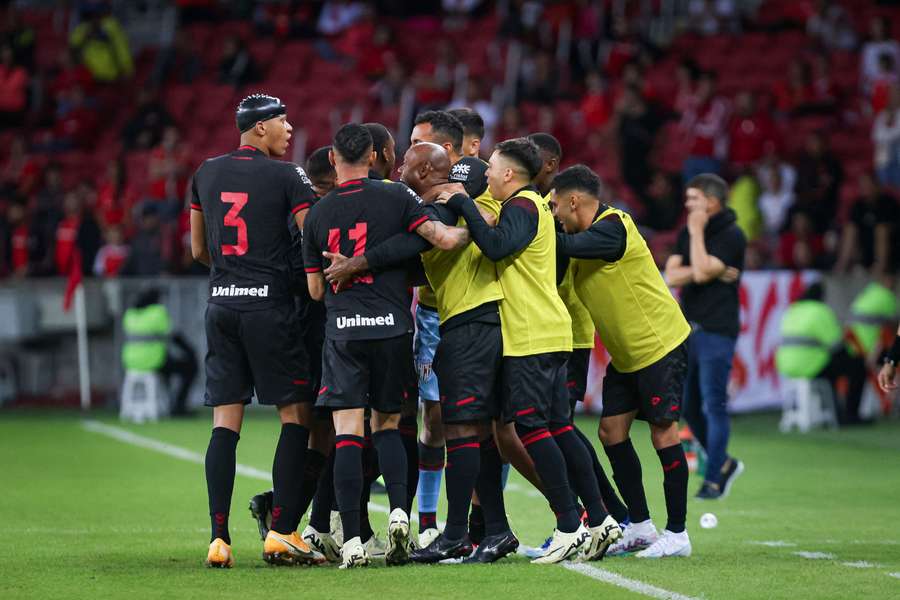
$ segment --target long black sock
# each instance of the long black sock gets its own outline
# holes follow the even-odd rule
[[[366,438],[362,454],[363,476],[363,486],[360,501],[360,528],[361,540],[365,543],[374,533],[369,519],[368,504],[370,499],[372,483],[377,479],[380,474],[380,469],[378,463],[378,456],[372,444],[371,436]]]
[[[522,442],[535,464],[535,468],[545,487],[545,494],[549,501],[551,506],[557,517],[557,527],[561,532],[570,533],[576,531],[580,523],[580,519],[575,507],[567,475],[567,466],[563,455],[547,428],[527,428],[516,424],[516,430]]]
[[[379,463],[387,489],[391,511],[397,508],[406,509],[408,500],[407,491],[407,457],[399,430],[389,429],[376,432],[372,435],[374,445],[378,455]]]
[[[335,453],[333,448],[321,472],[317,485],[310,512],[309,525],[321,533],[330,533],[330,515],[335,497],[334,488],[334,475]]]
[[[463,538],[467,530],[469,509],[472,495],[479,472],[480,464],[480,449],[477,437],[473,436],[447,440],[447,460],[445,468],[446,490],[448,503],[447,516],[447,521],[444,531],[446,537],[454,540]]]
[[[679,533],[685,530],[688,480],[689,474],[686,457],[681,443],[657,450],[658,456],[664,472],[664,480],[663,484],[667,513],[667,522],[666,529],[674,533]]]
[[[205,459],[205,466],[211,522],[211,542],[216,538],[222,538],[227,544],[231,543],[228,527],[228,520],[235,476],[236,462],[236,447],[239,440],[239,434],[231,429],[216,426],[212,431]]]
[[[335,437],[336,444],[335,454],[334,483],[335,493],[341,515],[344,539],[346,541],[360,536],[360,499],[363,483],[361,456],[363,445],[363,438],[355,435],[339,435]]]
[[[627,507],[630,519],[636,523],[649,519],[649,511],[642,482],[642,468],[637,454],[629,438],[618,444],[607,446],[604,449],[610,461],[613,471],[613,476],[618,488]]]
[[[476,483],[476,489],[484,516],[485,526],[485,535],[495,535],[503,533],[510,529],[507,519],[503,493],[502,478],[502,472],[503,462],[493,437],[489,437],[481,442],[480,449],[480,462],[481,466]]]
[[[600,462],[596,451],[593,445],[581,430],[575,427],[574,431],[588,451],[591,458],[593,468],[598,481],[600,493],[604,504],[607,510],[617,522],[624,522],[628,517],[628,509],[618,496],[615,490],[611,484]]]
[[[298,516],[300,520],[309,508],[317,491],[318,485],[324,468],[328,460],[325,455],[317,450],[307,448],[306,457],[303,479],[300,490],[300,496],[297,509]]]
[[[418,484],[419,472],[419,460],[418,437],[417,427],[418,423],[415,415],[401,417],[398,428],[402,441],[406,456],[406,466],[407,472],[406,476],[407,496],[405,507],[408,516],[411,512],[412,506],[415,496]]]
[[[309,437],[309,430],[304,426],[293,423],[283,423],[273,462],[273,491],[272,530],[281,533],[288,534],[296,530],[299,520],[298,508],[303,481],[307,448]]]
[[[569,481],[572,489],[580,499],[588,515],[588,524],[592,527],[599,526],[609,516],[603,504],[598,484],[589,453],[574,431],[574,426],[567,424],[551,426],[553,438],[564,455],[568,471]]]

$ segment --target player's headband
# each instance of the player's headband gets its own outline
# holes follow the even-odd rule
[[[258,122],[263,121],[286,114],[286,107],[279,98],[263,94],[254,94],[243,99],[238,106],[236,113],[236,122],[238,130],[242,133],[250,129]]]

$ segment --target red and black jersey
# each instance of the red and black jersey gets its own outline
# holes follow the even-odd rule
[[[288,300],[291,295],[291,237],[287,224],[288,217],[311,206],[315,199],[311,183],[302,168],[292,163],[274,160],[252,146],[242,146],[231,153],[206,160],[199,168],[193,178],[191,209],[203,212],[207,243],[211,259],[210,288],[210,301],[240,310],[260,310]]]
[[[399,233],[413,231],[429,219],[417,194],[406,185],[366,178],[345,182],[318,201],[307,216],[303,234],[303,253],[306,272],[318,272],[330,263],[321,255],[325,250],[349,256],[363,255],[367,248],[381,243]],[[336,294],[330,285],[326,290],[326,338],[338,340],[380,339],[398,336],[412,331],[413,325],[410,310],[406,270],[403,266],[358,276],[349,288]]]

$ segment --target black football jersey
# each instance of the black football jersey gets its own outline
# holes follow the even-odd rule
[[[346,182],[319,200],[312,208],[306,218],[303,235],[303,249],[305,268],[308,273],[321,271],[330,263],[322,255],[323,250],[338,253],[348,257],[364,254],[367,248],[380,244],[400,232],[413,231],[429,219],[416,193],[403,184],[365,178]],[[413,328],[406,271],[403,267],[358,275],[347,290],[336,293],[331,285],[325,291],[326,318],[326,337],[339,340],[388,338],[411,332]]]
[[[206,160],[198,169],[193,178],[191,209],[202,211],[211,263],[209,301],[241,310],[259,310],[290,300],[292,271],[292,238],[286,220],[296,212],[310,207],[316,199],[311,184],[302,168],[292,163],[274,160],[252,146],[242,146],[231,153]]]

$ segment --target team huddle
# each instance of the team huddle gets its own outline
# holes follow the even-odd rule
[[[273,159],[286,153],[292,130],[280,99],[260,94],[246,97],[236,109],[242,145],[231,153],[204,161],[192,179],[191,237],[193,257],[211,267],[207,314],[206,404],[213,407],[214,425],[205,460],[212,533],[206,565],[225,568],[234,565],[228,523],[243,410],[255,394],[258,403],[277,406],[282,426],[272,465],[273,489],[253,497],[250,507],[264,541],[263,559],[275,565],[339,563],[341,568],[361,567],[378,558],[390,565],[443,562],[491,563],[519,550],[519,541],[507,522],[504,489],[510,465],[544,495],[557,522],[551,538],[528,554],[538,565],[636,552],[638,557],[690,556],[691,546],[685,527],[688,466],[678,435],[690,328],[629,214],[604,204],[601,179],[583,164],[559,171],[562,149],[553,136],[543,133],[497,142],[487,164],[478,157],[485,126],[474,110],[428,111],[418,115],[400,166],[400,183],[388,180],[396,163],[394,139],[380,123],[346,124],[336,132],[331,146],[312,152],[305,168]],[[574,424],[575,405],[584,395],[595,331],[612,358],[603,382],[603,411],[598,435],[612,467],[613,488],[589,439]],[[651,519],[642,482],[642,467],[629,435],[634,418],[646,420],[663,470],[667,523],[660,533]],[[384,542],[369,525],[368,505],[371,483],[382,477],[391,508]],[[443,479],[448,507],[440,530],[437,508]],[[418,536],[413,535],[410,516],[417,498]],[[310,523],[301,534],[296,531],[308,510]]]

